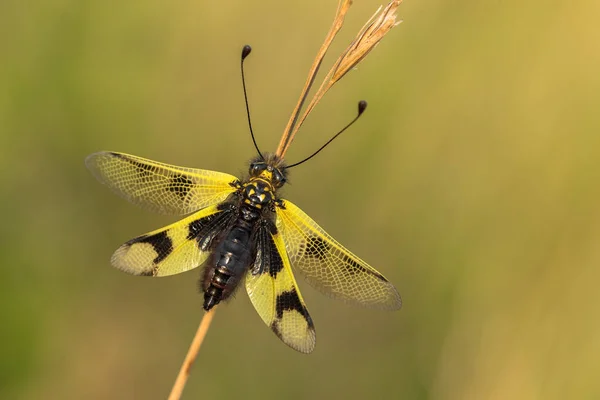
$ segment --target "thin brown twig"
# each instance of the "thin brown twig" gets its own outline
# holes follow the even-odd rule
[[[327,75],[301,117],[298,116],[314,80],[315,76],[328,49],[335,36],[343,24],[345,15],[351,4],[351,0],[340,2],[334,23],[327,36],[312,66],[306,83],[303,89],[299,100],[285,129],[278,147],[276,151],[276,155],[283,158],[296,134],[306,118],[328,90],[350,70],[356,66],[382,39],[397,23],[395,13],[402,0],[391,0],[387,6],[378,10],[363,27],[356,37],[337,60]]]
[[[301,92],[300,98],[289,119],[275,154],[282,158],[293,139],[293,130],[304,102],[313,83],[322,61],[326,54],[333,40],[343,25],[345,15],[353,2],[350,0],[340,0],[333,23],[326,37],[324,42],[320,48],[314,61],[311,67],[305,84]]]
[[[190,373],[191,368],[195,360],[212,321],[215,309],[214,308],[205,313],[203,317],[183,363],[177,377],[170,394],[167,400],[180,400],[184,388]]]
[[[395,13],[402,0],[392,0],[385,8],[381,7],[376,12],[367,22],[360,31],[357,36],[340,56],[325,77],[321,85],[310,102],[301,118],[298,121],[291,135],[293,137],[306,118],[328,90],[363,59],[396,24],[396,17]]]

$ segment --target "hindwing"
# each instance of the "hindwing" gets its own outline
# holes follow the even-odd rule
[[[303,273],[310,284],[325,294],[349,302],[375,308],[388,309],[397,309],[401,307],[401,299],[395,287],[380,273],[349,251],[328,234],[313,220],[299,208],[289,201],[281,200],[276,210],[276,226],[284,244],[292,266]]]
[[[197,267],[204,263],[210,254],[213,245],[213,241],[231,222],[235,216],[236,207],[226,204],[207,207],[182,220],[168,226],[140,236],[127,242],[117,249],[111,259],[111,263],[117,268],[134,275],[163,276],[181,273]]]
[[[284,343],[298,351],[305,353],[313,352],[316,340],[314,325],[299,290],[293,275],[284,242],[271,223],[264,223],[258,230],[256,234],[256,254],[255,263],[248,272],[246,278],[246,288],[251,301],[261,318]]]
[[[149,210],[166,214],[188,214],[208,206],[220,203],[237,189],[233,186],[237,180],[234,176],[224,173],[206,170],[180,167],[166,164],[123,153],[111,152],[98,152],[88,156],[85,161],[87,166],[98,180],[111,188],[115,193],[128,200]]]

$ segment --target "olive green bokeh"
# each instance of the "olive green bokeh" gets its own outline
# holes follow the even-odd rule
[[[363,62],[329,93],[307,121],[288,155],[291,162],[307,156],[354,116],[357,100],[368,99],[369,108],[360,121],[318,157],[293,171],[286,194],[339,240],[394,281],[403,297],[405,307],[395,314],[359,309],[331,301],[299,281],[319,334],[316,352],[306,357],[286,347],[264,326],[241,289],[234,300],[219,309],[183,397],[188,398],[243,398],[587,399],[600,398],[600,292],[600,73],[599,2],[408,1],[400,7],[401,24]],[[247,61],[247,75],[255,132],[263,150],[274,150],[316,52],[330,24],[337,1],[172,2],[138,1],[119,3],[68,0],[19,2],[11,0],[0,3],[0,202],[2,206],[0,302],[0,397],[31,399],[165,399],[202,313],[196,271],[165,279],[131,277],[110,267],[109,256],[122,242],[177,219],[148,213],[115,197],[83,168],[85,155],[100,150],[115,150],[181,165],[243,174],[253,150],[246,123],[238,69],[241,47],[248,42],[255,49]],[[380,2],[356,0],[330,56],[342,50]]]

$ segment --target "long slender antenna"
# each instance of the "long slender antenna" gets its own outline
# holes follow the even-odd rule
[[[243,88],[246,109],[247,113],[247,117],[252,139],[255,147],[260,157],[264,160],[264,157],[260,151],[257,144],[253,131],[251,120],[249,107],[246,86],[245,82],[244,67],[244,61],[249,54],[251,53],[252,49],[250,45],[245,45],[242,50],[241,61],[240,68],[241,66],[241,73]]]
[[[284,168],[288,169],[294,167],[303,163],[314,157],[335,139],[357,121],[366,109],[367,107],[367,103],[364,99],[358,102],[358,113],[356,117],[321,147],[311,155],[299,162],[290,165]]]

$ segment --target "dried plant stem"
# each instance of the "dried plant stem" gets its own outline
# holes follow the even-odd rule
[[[190,373],[191,368],[196,358],[211,323],[216,308],[213,309],[205,313],[201,321],[195,336],[191,344],[187,354],[168,398],[168,400],[180,400],[184,388]]]
[[[302,90],[297,104],[292,113],[281,139],[275,154],[283,159],[297,132],[307,117],[326,92],[350,70],[354,68],[382,39],[396,24],[396,12],[402,0],[391,0],[386,7],[380,7],[334,64],[300,118],[300,113],[324,57],[334,38],[341,28],[344,22],[345,16],[352,3],[352,0],[340,0],[333,24],[311,67],[307,80]]]
[[[354,40],[341,55],[327,74],[324,80],[304,112],[302,116],[297,122],[290,136],[293,137],[315,106],[322,98],[327,91],[349,71],[357,65],[381,40],[397,23],[395,13],[402,0],[392,0],[385,8],[381,7],[376,12],[363,27],[357,36]]]
[[[277,149],[276,153],[279,157],[283,157],[293,139],[293,131],[303,104],[313,83],[322,61],[326,54],[333,40],[341,28],[343,24],[345,16],[352,3],[352,0],[339,0],[337,11],[332,25],[311,67],[306,81],[297,104],[293,111],[291,116],[285,129]]]

